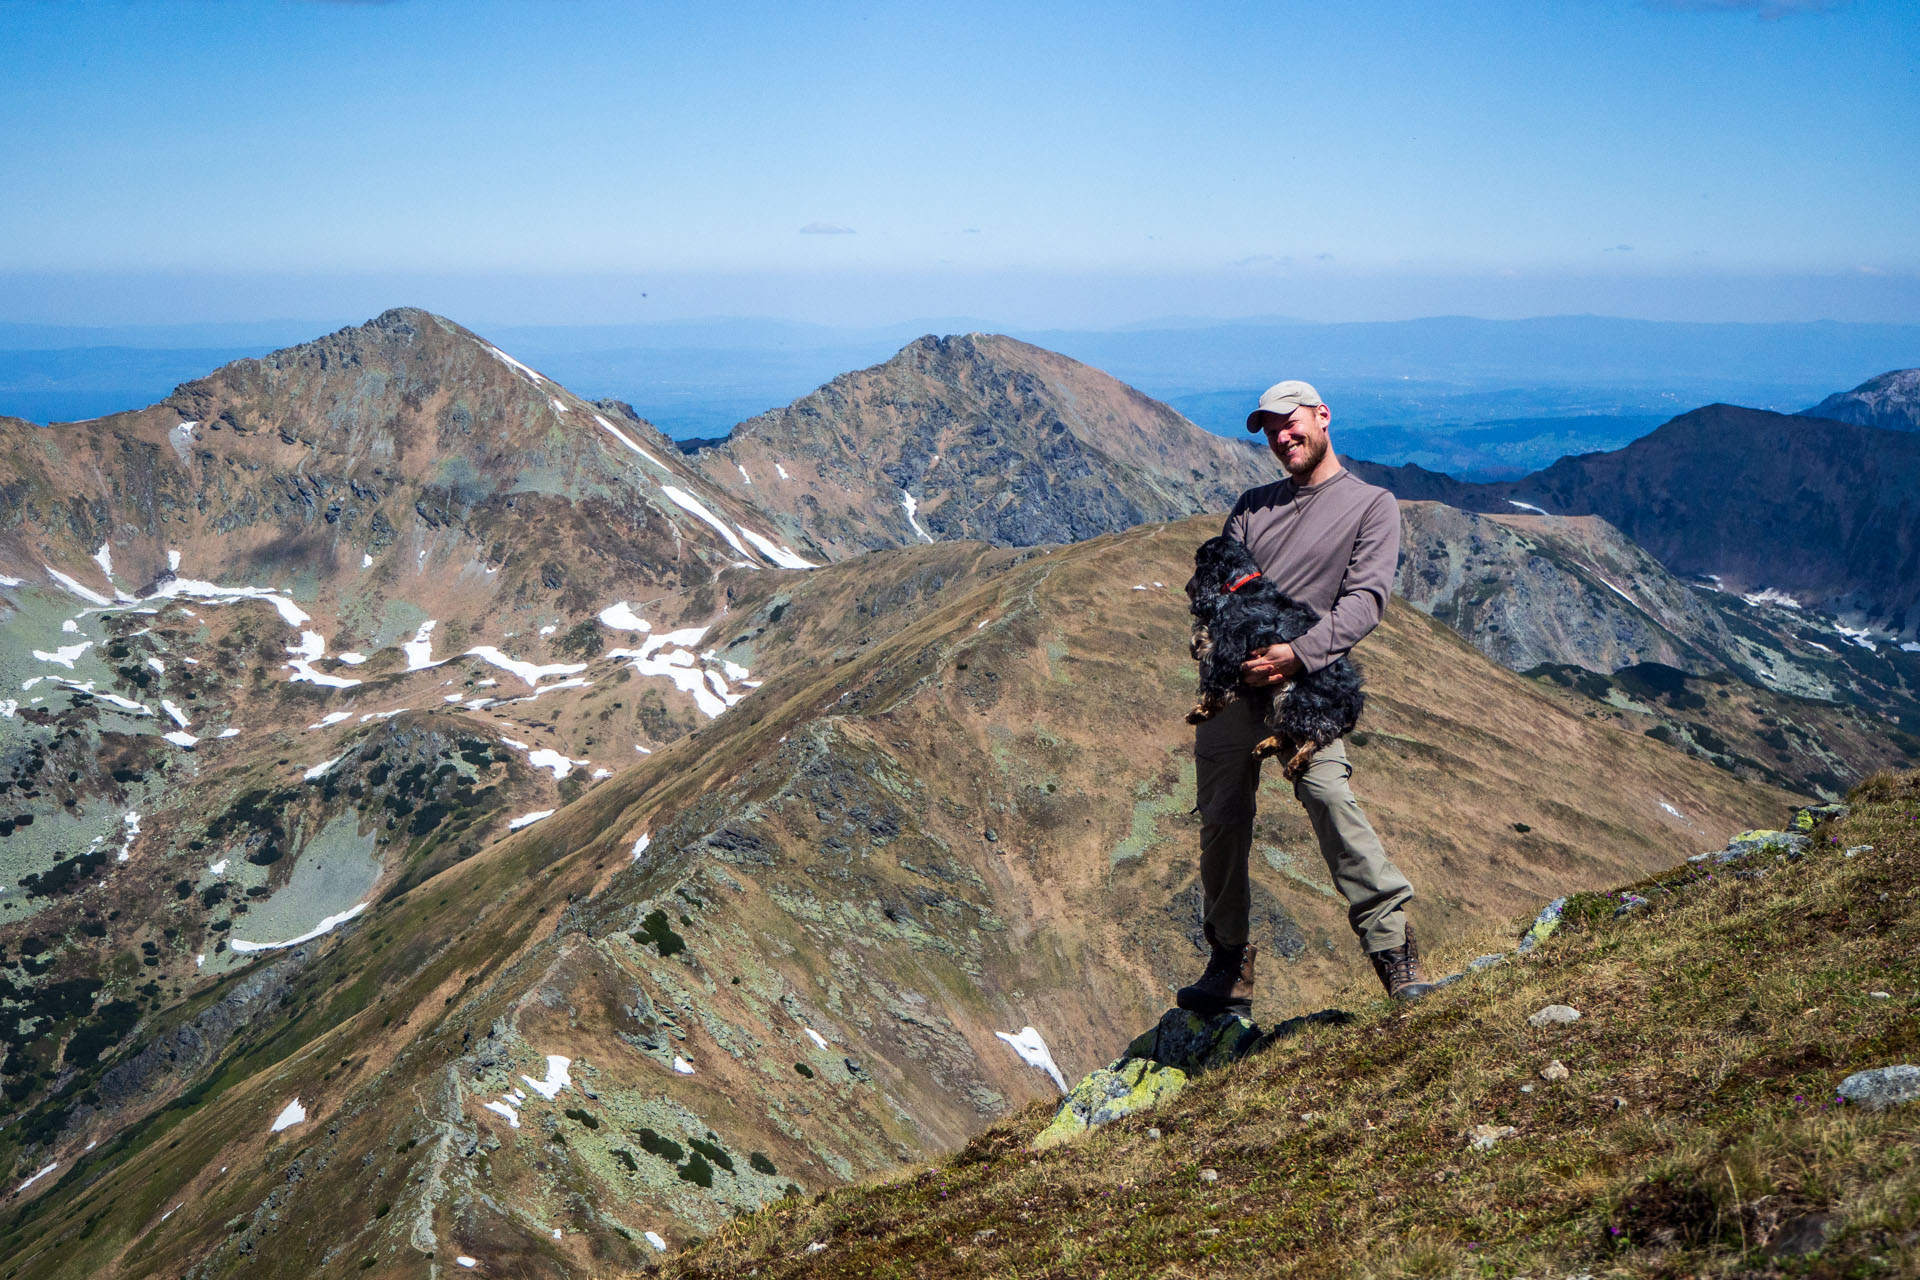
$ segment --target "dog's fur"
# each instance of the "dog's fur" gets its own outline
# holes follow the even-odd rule
[[[1318,620],[1311,609],[1292,600],[1259,575],[1229,593],[1228,586],[1259,571],[1250,551],[1238,541],[1221,535],[1201,545],[1195,554],[1196,570],[1186,587],[1194,622],[1191,650],[1200,665],[1200,701],[1186,717],[1190,723],[1202,723],[1236,698],[1246,701],[1272,734],[1255,747],[1256,757],[1290,752],[1282,771],[1291,780],[1301,776],[1317,750],[1353,731],[1365,704],[1360,670],[1344,656],[1319,671],[1298,674],[1281,683],[1256,687],[1243,684],[1242,665],[1255,651],[1297,638]]]

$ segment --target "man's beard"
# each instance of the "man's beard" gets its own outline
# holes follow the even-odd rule
[[[1305,441],[1301,447],[1304,451],[1301,463],[1291,464],[1282,459],[1282,465],[1291,477],[1298,478],[1310,475],[1326,456],[1330,448],[1330,442],[1326,437]]]

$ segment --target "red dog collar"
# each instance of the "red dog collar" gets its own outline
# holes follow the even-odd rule
[[[1262,576],[1257,570],[1240,578],[1223,588],[1223,593],[1232,594],[1249,582]]]

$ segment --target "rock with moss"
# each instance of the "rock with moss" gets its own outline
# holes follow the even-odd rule
[[[1516,949],[1522,953],[1530,952],[1554,933],[1561,923],[1562,915],[1568,901],[1565,896],[1555,899],[1544,908],[1519,941]]]
[[[1230,1013],[1209,1017],[1178,1008],[1167,1011],[1156,1025],[1134,1039],[1116,1062],[1088,1074],[1069,1091],[1053,1121],[1034,1139],[1037,1148],[1056,1144],[1116,1119],[1150,1109],[1181,1090],[1193,1076],[1243,1058],[1274,1038],[1248,1019]]]
[[[1842,818],[1848,813],[1849,809],[1845,804],[1832,803],[1814,806],[1804,806],[1796,809],[1789,825],[1791,831],[1803,834],[1809,832],[1820,822]]]
[[[1034,1140],[1034,1146],[1042,1148],[1060,1143],[1116,1119],[1150,1109],[1183,1089],[1190,1078],[1187,1072],[1144,1059],[1125,1059],[1113,1066],[1097,1069],[1084,1077],[1069,1092],[1055,1118]]]

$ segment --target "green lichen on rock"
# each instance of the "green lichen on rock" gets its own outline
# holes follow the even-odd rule
[[[1051,1146],[1119,1118],[1152,1108],[1180,1091],[1193,1076],[1244,1058],[1272,1038],[1249,1020],[1229,1013],[1208,1017],[1177,1008],[1166,1011],[1157,1025],[1136,1038],[1113,1064],[1088,1074],[1070,1090],[1054,1120],[1033,1140],[1036,1147]]]
[[[1152,1108],[1182,1090],[1190,1079],[1186,1072],[1142,1059],[1131,1059],[1087,1074],[1068,1094],[1054,1120],[1033,1140],[1036,1148],[1051,1146],[1118,1118]]]

